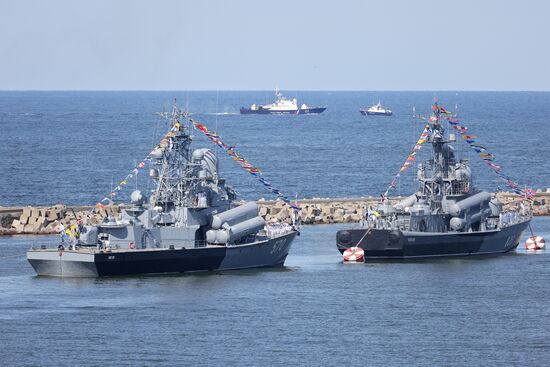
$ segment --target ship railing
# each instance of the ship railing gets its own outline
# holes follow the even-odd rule
[[[380,217],[376,218],[370,217],[364,222],[367,228],[378,229],[400,229],[409,227],[410,220],[409,218],[389,217]]]
[[[31,250],[51,250],[55,249],[60,250],[77,250],[82,251],[89,250],[91,253],[95,250],[100,250],[105,248],[103,244],[98,243],[93,245],[84,244],[79,241],[71,241],[66,239],[64,240],[58,239],[60,240],[46,244],[35,244],[31,245]],[[178,241],[177,245],[170,245],[170,248],[198,248],[207,247],[207,240],[191,240],[189,241]],[[126,246],[119,243],[114,243],[107,247],[113,250],[119,250],[129,248],[129,249],[135,247]]]
[[[198,248],[207,247],[207,241],[205,240],[179,240],[174,243],[175,244],[170,244],[167,248],[173,249]]]
[[[492,230],[498,228],[500,224],[500,222],[499,218],[496,218],[490,217],[486,219],[485,223],[486,227],[488,230]]]
[[[42,244],[38,245],[36,244],[32,244],[30,249],[33,250],[39,250],[54,249],[59,246],[60,243],[53,244],[53,243],[51,244]]]
[[[195,240],[194,243],[194,247],[197,248],[206,247],[207,245],[207,241],[205,240]]]
[[[92,251],[100,248],[100,244],[88,245],[83,243],[78,240],[73,240],[65,238],[64,239],[58,238],[60,240],[46,244],[43,243],[39,244],[35,244],[31,245],[31,250],[51,250],[55,249],[60,250],[88,250]]]

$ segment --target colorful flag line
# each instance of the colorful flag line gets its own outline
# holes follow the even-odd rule
[[[428,136],[431,131],[428,123],[424,129],[412,151],[408,156],[404,163],[397,174],[393,178],[386,191],[382,196],[382,202],[386,199],[391,189],[397,186],[397,182],[402,172],[403,172],[408,168],[412,167],[415,161],[417,152],[421,149],[422,145],[428,140]]]
[[[489,167],[514,193],[527,199],[533,199],[536,193],[530,188],[522,190],[517,182],[509,176],[501,172],[502,170],[502,166],[494,163],[495,154],[489,153],[485,147],[477,144],[476,140],[478,136],[468,134],[469,128],[460,124],[460,122],[456,116],[449,116],[450,113],[435,103],[433,108],[439,109],[439,111],[433,110],[439,112],[446,111],[444,117],[456,132],[458,132],[471,149],[474,150],[483,161],[485,165]]]
[[[141,169],[145,168],[145,161],[148,160],[155,151],[158,148],[164,143],[170,143],[170,138],[174,136],[174,132],[177,126],[173,126],[169,132],[165,134],[161,140],[141,162],[137,164],[131,172],[127,174],[125,178],[121,180],[118,184],[112,191],[96,204],[96,207],[101,208],[105,207],[105,204],[113,203],[113,199],[122,188],[127,185],[129,179],[137,176]]]
[[[261,182],[266,188],[281,199],[296,211],[300,211],[302,209],[295,204],[277,188],[273,187],[271,183],[266,180],[262,175],[260,169],[256,167],[244,158],[238,154],[234,147],[230,146],[223,142],[218,134],[210,130],[204,125],[188,117],[187,118],[193,125],[196,129],[204,133],[207,137],[210,140],[225,151],[227,155],[231,157],[236,162],[246,171],[248,172]]]

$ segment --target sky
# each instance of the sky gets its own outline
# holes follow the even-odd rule
[[[288,90],[513,90],[550,91],[550,50],[548,39],[550,35],[550,1],[470,0],[453,1],[433,0],[341,0],[337,1],[183,0],[78,0],[0,0],[0,90],[271,90],[276,86]]]

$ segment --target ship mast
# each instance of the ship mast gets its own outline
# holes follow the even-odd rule
[[[189,194],[193,182],[188,179],[188,173],[190,169],[190,145],[193,137],[188,133],[188,128],[179,121],[186,117],[186,113],[180,109],[174,104],[171,113],[160,113],[159,115],[167,119],[170,124],[170,131],[157,147],[153,150],[150,174],[150,178],[156,181],[156,185],[151,202],[153,206],[162,205],[167,205],[171,203],[176,206],[183,206],[189,204]]]
[[[454,149],[450,144],[455,139],[445,139],[445,130],[441,121],[445,118],[442,115],[449,113],[440,107],[435,102],[432,108],[433,112],[428,121],[429,128],[431,132],[429,139],[432,144],[434,154],[432,159],[427,162],[424,166],[420,166],[418,177],[423,186],[421,191],[429,200],[440,203],[442,196],[461,194],[465,192],[469,187],[469,183],[471,176],[470,170],[466,161],[461,162],[458,166],[455,158]]]

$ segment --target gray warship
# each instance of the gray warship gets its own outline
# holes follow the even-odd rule
[[[445,135],[445,130],[442,124],[444,118],[435,107],[435,113],[427,120],[430,133],[427,138],[433,148],[433,158],[424,163],[418,165],[417,178],[419,185],[418,191],[392,206],[383,195],[379,207],[367,209],[361,228],[340,230],[336,236],[337,248],[342,254],[347,248],[360,247],[364,252],[364,260],[422,258],[497,254],[509,252],[517,247],[521,236],[531,221],[531,214],[528,203],[518,205],[518,210],[504,212],[502,205],[494,193],[476,189],[473,185],[471,168],[467,159],[457,160],[453,146],[449,143],[456,141],[455,134]]]
[[[171,113],[164,114],[171,126],[170,138],[159,146],[151,153],[149,176],[156,185],[149,196],[136,189],[131,195],[131,205],[127,206],[118,218],[109,217],[97,225],[81,225],[79,237],[73,245],[61,244],[56,248],[47,248],[43,245],[30,249],[27,253],[27,259],[38,275],[70,277],[89,277],[165,273],[175,273],[283,266],[293,241],[298,233],[297,227],[284,224],[267,224],[259,214],[257,204],[251,201],[237,206],[235,193],[218,174],[218,158],[212,150],[203,148],[191,151],[192,137],[187,126],[179,122],[185,120],[186,114],[174,106]]]

